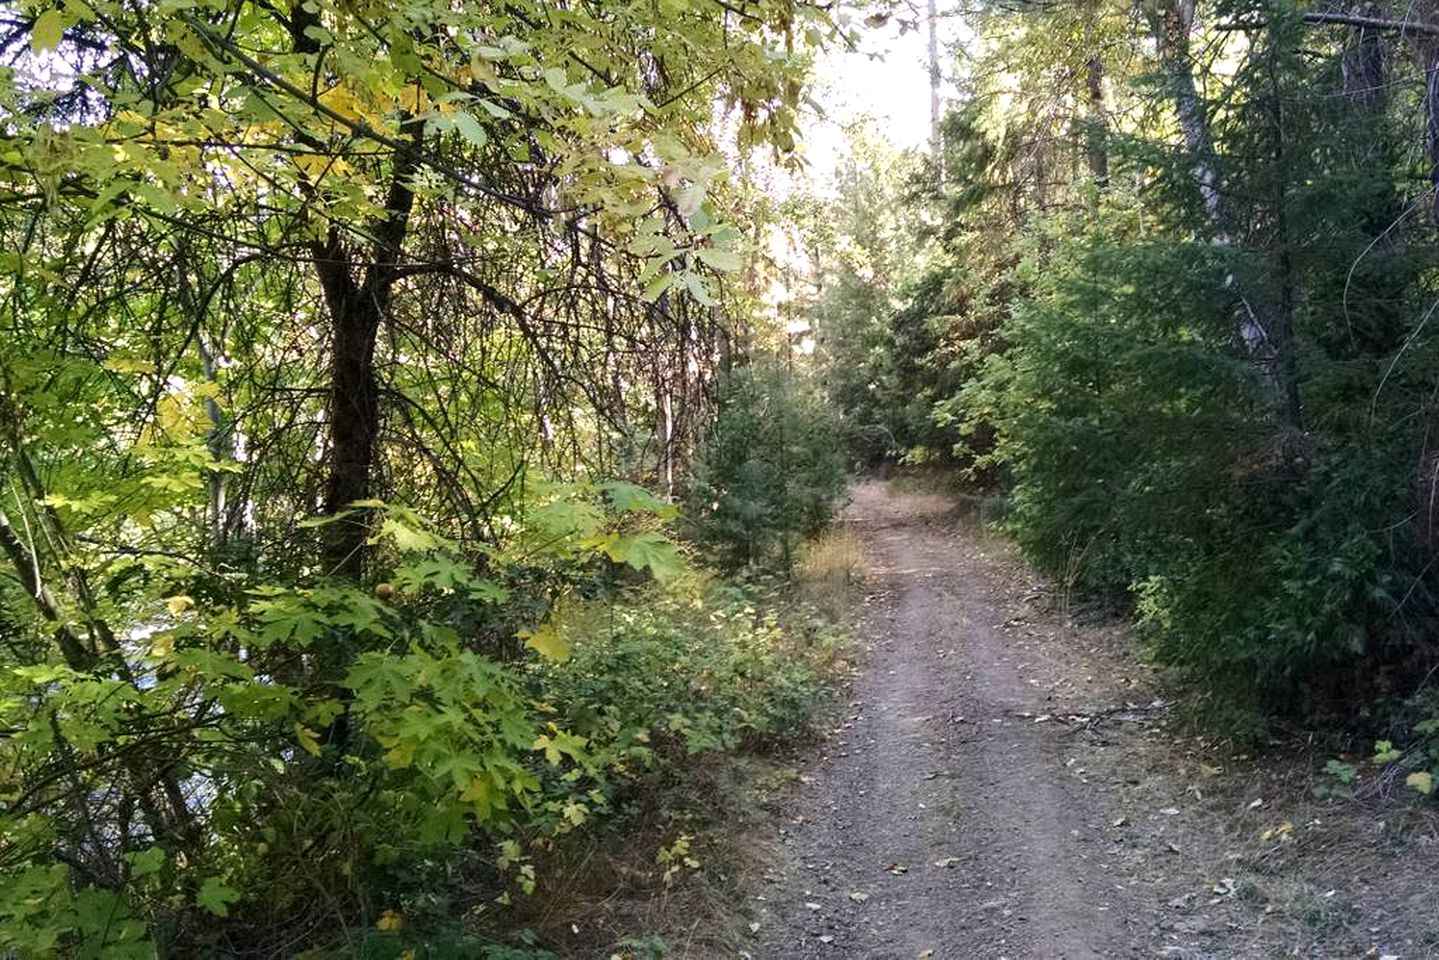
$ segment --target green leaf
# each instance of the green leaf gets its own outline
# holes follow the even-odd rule
[[[391,539],[397,549],[404,552],[433,550],[441,546],[442,542],[439,538],[423,530],[406,524],[392,516],[387,516],[382,523],[378,533],[378,537]]]
[[[619,511],[649,514],[668,520],[678,516],[678,508],[638,485],[621,481],[612,481],[600,485],[609,497],[614,507]]]
[[[697,258],[706,265],[719,272],[733,272],[741,267],[742,261],[738,253],[734,251],[712,247],[702,247],[695,251]]]
[[[58,48],[63,36],[64,20],[60,11],[56,9],[50,9],[41,14],[34,22],[31,35],[31,47],[34,52],[39,53]]]
[[[165,862],[166,857],[164,849],[158,846],[153,846],[141,851],[126,854],[125,859],[131,864],[131,876],[136,879],[153,874],[159,871]]]
[[[225,884],[218,877],[210,877],[205,880],[196,896],[196,904],[216,916],[225,917],[229,916],[229,905],[240,899],[240,893]]]
[[[488,134],[484,127],[479,123],[473,115],[463,112],[456,112],[452,118],[455,127],[464,137],[477,147],[484,147],[488,141]]]
[[[678,274],[667,273],[661,275],[647,285],[644,290],[642,296],[644,300],[651,303],[656,301],[678,281]]]
[[[703,306],[713,306],[716,302],[704,280],[700,275],[692,272],[686,272],[680,275],[682,282],[695,301]]]
[[[1372,759],[1374,763],[1389,763],[1399,759],[1403,755],[1401,751],[1395,748],[1392,742],[1387,740],[1382,740],[1375,743],[1375,753]]]
[[[648,569],[656,579],[662,582],[669,580],[683,571],[683,564],[676,546],[660,533],[648,532],[627,537],[619,537],[608,550],[611,556],[638,570]]]
[[[550,539],[571,538],[581,539],[595,535],[603,519],[597,507],[581,499],[569,498],[542,505],[531,510],[528,520],[538,533]]]
[[[546,621],[533,631],[524,630],[518,631],[517,636],[524,641],[526,647],[534,650],[546,659],[559,663],[567,661],[571,655],[571,646],[569,642],[560,637],[551,621]]]
[[[1427,771],[1417,771],[1409,775],[1406,779],[1406,784],[1426,796],[1432,795],[1435,787],[1434,775]]]

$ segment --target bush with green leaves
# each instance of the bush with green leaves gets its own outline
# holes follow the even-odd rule
[[[827,523],[846,484],[833,413],[791,373],[776,367],[757,365],[732,371],[722,389],[717,415],[699,450],[688,497],[691,535],[730,568],[779,561],[787,567],[798,539],[818,532]]]
[[[1137,211],[1112,210],[1097,225],[1058,220],[1032,238],[1023,265],[1036,286],[1002,331],[1008,345],[960,395],[954,406],[976,427],[999,426],[999,446],[980,466],[1001,465],[1012,479],[1007,527],[1030,556],[1080,590],[1135,602],[1141,630],[1156,657],[1195,680],[1210,715],[1236,730],[1253,732],[1265,712],[1308,712],[1375,689],[1410,656],[1414,628],[1433,619],[1431,600],[1421,591],[1425,561],[1413,510],[1413,466],[1423,439],[1397,413],[1415,399],[1403,383],[1389,383],[1378,417],[1354,418],[1353,406],[1373,399],[1382,371],[1376,365],[1317,361],[1304,371],[1301,387],[1316,428],[1303,439],[1301,464],[1271,419],[1260,384],[1235,354],[1227,332],[1233,318],[1227,301],[1212,295],[1239,266],[1210,245],[1143,238]],[[1303,318],[1308,325],[1334,321],[1317,310]]]
[[[1403,213],[1410,170],[1394,125],[1403,98],[1356,88],[1355,49],[1342,32],[1317,29],[1290,0],[1217,0],[1210,14],[1266,24],[1224,53],[1234,66],[1196,81],[1195,60],[1206,19],[1156,18],[1149,27],[1190,31],[1142,53],[1115,92],[1137,112],[1132,124],[1094,100],[1097,118],[1113,125],[1088,146],[1104,164],[1047,203],[1042,185],[1025,192],[978,160],[950,170],[984,196],[1013,200],[1014,226],[995,237],[1004,319],[990,341],[970,332],[996,311],[964,303],[948,330],[984,358],[980,372],[934,408],[935,418],[969,433],[957,457],[1008,481],[1007,527],[1029,555],[1076,590],[1137,611],[1141,634],[1157,660],[1179,669],[1204,713],[1236,733],[1255,736],[1273,714],[1349,720],[1358,704],[1404,700],[1432,669],[1439,599],[1435,584],[1436,516],[1433,393],[1439,366],[1433,327],[1433,227]],[[989,121],[970,134],[999,148],[1012,124],[978,99],[968,108]],[[1392,91],[1420,79],[1394,60]],[[973,217],[951,204],[952,230],[975,229]],[[1003,14],[1004,23],[1054,15],[1047,12]],[[1190,107],[1190,125],[1176,134],[1172,119]],[[953,270],[955,285],[967,283],[966,263]]]
[[[839,637],[818,617],[788,603],[781,619],[779,587],[725,585],[700,572],[688,572],[664,588],[610,602],[588,602],[560,615],[561,631],[575,639],[566,663],[535,663],[536,687],[559,712],[561,725],[588,740],[590,753],[612,769],[646,767],[696,754],[737,750],[803,732],[824,690],[824,665],[834,656]]]
[[[0,670],[0,922],[0,947],[23,955],[132,956],[221,953],[284,940],[291,949],[370,924],[406,900],[418,877],[445,878],[466,858],[485,865],[475,876],[495,890],[532,887],[533,872],[517,837],[562,835],[585,821],[603,798],[597,791],[609,762],[547,713],[523,663],[535,657],[564,661],[571,642],[556,631],[554,609],[626,569],[665,578],[678,574],[681,560],[656,525],[673,510],[630,484],[556,487],[536,494],[506,548],[489,551],[482,567],[408,510],[375,502],[375,550],[389,575],[371,587],[325,579],[283,586],[233,575],[223,591],[193,574],[178,578],[165,557],[132,560],[145,590],[112,596],[111,622],[128,624],[113,646],[87,665],[15,658]]]
[[[454,940],[480,956],[483,926],[468,930],[455,919],[470,907],[532,891],[538,880],[536,850],[613,812],[616,799],[696,753],[736,750],[803,731],[822,690],[835,638],[818,618],[777,614],[775,589],[729,587],[688,569],[660,526],[676,512],[636,486],[612,483],[541,487],[506,545],[477,562],[407,509],[374,502],[376,550],[386,576],[370,588],[322,579],[306,586],[232,583],[224,601],[194,582],[173,582],[133,618],[122,646],[91,670],[44,662],[7,664],[0,674],[0,787],[0,948],[28,956],[225,956],[242,947],[334,954],[334,938],[360,936],[367,956],[399,956],[399,948]]]

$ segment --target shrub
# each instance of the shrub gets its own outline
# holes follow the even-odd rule
[[[588,753],[608,769],[633,772],[700,753],[736,750],[802,732],[824,688],[824,663],[833,656],[838,637],[802,608],[793,606],[781,620],[776,586],[725,586],[701,573],[691,572],[662,588],[634,592],[615,603],[589,602],[561,615],[562,631],[574,638],[571,658],[563,664],[534,663],[531,678],[536,693],[555,708],[561,725],[588,740]]]
[[[633,486],[608,484],[554,488],[526,513],[511,545],[489,552],[481,567],[406,508],[375,504],[385,581],[369,588],[323,580],[302,587],[238,582],[214,601],[198,590],[136,609],[126,647],[92,672],[44,662],[6,664],[0,675],[0,794],[0,953],[119,957],[231,955],[236,949],[326,955],[341,938],[371,956],[402,956],[397,946],[454,942],[455,956],[520,956],[456,925],[463,909],[535,889],[538,851],[613,811],[613,799],[693,753],[739,749],[802,730],[821,691],[831,636],[800,612],[781,623],[773,593],[721,586],[684,566],[657,526],[672,510]],[[167,773],[183,794],[171,800],[145,787]],[[183,820],[151,810],[185,811]]]
[[[1088,591],[1135,598],[1143,635],[1157,658],[1197,681],[1214,716],[1233,728],[1252,731],[1266,712],[1313,712],[1371,692],[1406,655],[1405,632],[1430,621],[1429,600],[1421,593],[1408,598],[1409,617],[1395,619],[1406,586],[1421,583],[1425,561],[1414,536],[1412,465],[1419,459],[1420,434],[1357,420],[1347,413],[1354,404],[1372,402],[1378,372],[1315,366],[1301,385],[1315,429],[1301,470],[1287,462],[1255,380],[1247,374],[1229,342],[1227,305],[1213,294],[1233,265],[1205,246],[1142,240],[1121,211],[1099,226],[1037,244],[1022,269],[1037,277],[1033,298],[1019,305],[1003,333],[1008,346],[961,395],[959,404],[973,424],[998,424],[1001,441],[994,455],[1014,479],[1007,525],[1029,556]]]
[[[785,371],[767,367],[750,367],[734,371],[722,390],[718,414],[699,451],[689,494],[692,535],[730,568],[776,560],[788,567],[797,539],[818,532],[828,520],[845,483],[835,424],[829,410]]]

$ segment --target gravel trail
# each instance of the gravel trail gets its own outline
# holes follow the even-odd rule
[[[1065,598],[951,500],[890,483],[858,485],[845,519],[863,543],[870,569],[859,668],[844,709],[805,768],[768,841],[767,870],[753,880],[749,957],[758,960],[1085,960],[1091,958],[1186,960],[1439,960],[1433,865],[1439,846],[1439,817],[1430,805],[1390,789],[1369,766],[1350,800],[1315,794],[1316,777],[1334,748],[1301,733],[1267,743],[1259,757],[1173,723],[1156,675],[1138,657],[1126,627],[1069,616]]]
[[[840,727],[826,741],[824,756],[809,773],[779,838],[784,862],[766,878],[757,958],[1084,958],[1134,955],[1149,924],[1119,861],[1123,854],[1112,833],[1123,817],[1114,784],[1086,774],[1087,754],[1105,746],[1058,716],[1125,705],[1098,699],[1125,687],[1109,663],[1086,662],[1059,616],[1038,609],[1053,600],[971,522],[955,516],[952,503],[940,497],[898,491],[887,483],[859,485],[847,516],[865,542],[870,568],[865,664]]]

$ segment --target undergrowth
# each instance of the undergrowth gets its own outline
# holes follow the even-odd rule
[[[471,956],[511,960],[610,953],[637,958],[685,955],[698,935],[708,943],[734,934],[735,890],[746,861],[743,826],[756,812],[757,783],[775,775],[777,749],[804,742],[832,681],[847,664],[849,638],[842,620],[861,580],[859,552],[851,536],[833,532],[803,549],[794,579],[756,573],[736,584],[692,571],[661,587],[642,587],[602,601],[573,604],[558,617],[557,627],[572,643],[566,662],[536,661],[521,679],[556,729],[584,740],[589,765],[547,779],[541,788],[561,803],[571,803],[582,777],[587,788],[584,811],[574,810],[575,829],[557,833],[542,825],[515,834],[521,890],[481,863],[419,877],[387,907],[379,926],[366,934],[365,956],[431,958]]]

